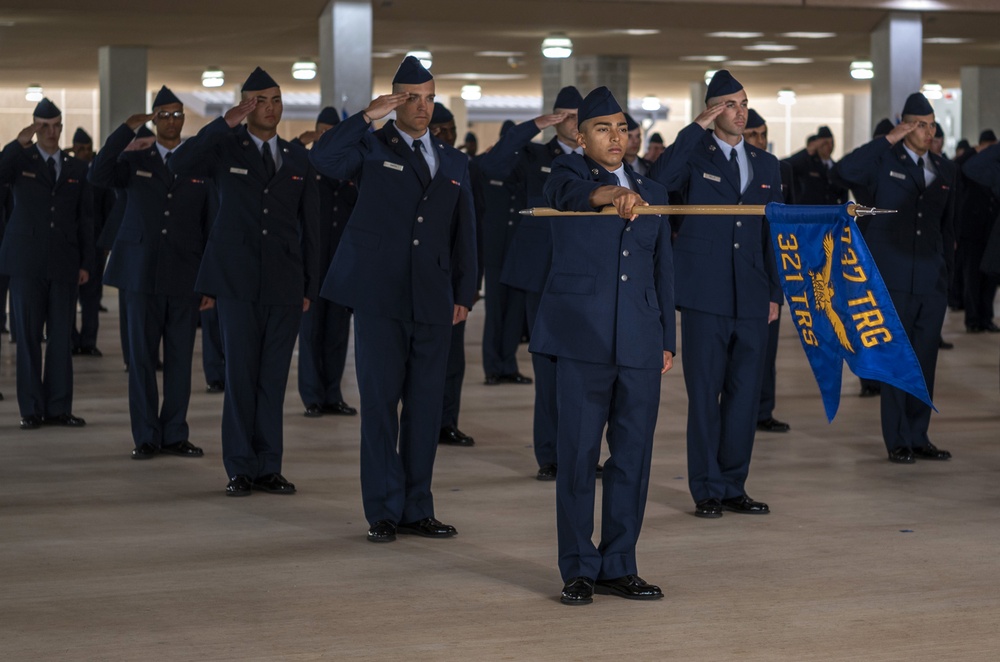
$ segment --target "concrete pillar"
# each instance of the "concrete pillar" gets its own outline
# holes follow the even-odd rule
[[[147,47],[104,46],[99,49],[100,125],[100,136],[95,136],[95,144],[100,144],[120,124],[131,115],[147,111]]]
[[[689,84],[690,102],[689,108],[690,112],[686,124],[690,124],[705,108],[705,99],[707,92],[707,85],[703,78]]]
[[[596,55],[558,59],[545,59],[542,64],[542,72],[543,114],[551,112],[559,90],[564,86],[574,85],[584,97],[596,87],[605,86],[609,88],[623,108],[627,110],[629,87],[629,57]],[[550,138],[555,132],[548,128],[545,133],[546,139]]]
[[[922,18],[920,14],[892,12],[871,32],[871,59],[874,70],[874,77],[871,82],[871,120],[874,124],[869,127],[869,132],[882,117],[898,120],[907,97],[922,88]]]
[[[843,110],[843,117],[844,121],[843,136],[836,136],[838,144],[844,154],[848,153],[857,147],[871,140],[874,123],[882,118],[872,119],[871,114],[871,99],[869,94],[844,95]]]
[[[961,94],[962,105],[961,110],[961,119],[962,135],[975,145],[981,132],[986,129],[992,129],[1000,134],[1000,68],[990,67],[961,67],[960,72]]]
[[[372,99],[372,38],[373,22],[371,0],[330,0],[319,18],[319,34],[320,56],[319,70],[321,97],[321,107],[332,105],[342,113],[354,114],[364,109]]]

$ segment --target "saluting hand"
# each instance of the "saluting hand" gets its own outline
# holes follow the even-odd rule
[[[893,145],[894,145],[904,138],[905,136],[913,131],[917,128],[917,124],[913,122],[901,122],[900,124],[896,125],[890,133],[885,136],[886,139]]]
[[[725,109],[725,102],[721,102],[707,108],[699,115],[693,121],[704,129],[708,129],[714,121]]]
[[[546,128],[557,125],[566,119],[570,114],[565,112],[559,112],[561,113],[556,113],[540,116],[534,119],[534,123],[539,130],[543,130]]]
[[[125,147],[124,152],[138,151],[142,151],[152,146],[156,139],[155,137],[145,137],[143,138],[135,138]]]
[[[17,137],[17,141],[24,147],[30,146],[33,140],[34,136],[41,127],[41,122],[34,122],[20,131]]]
[[[298,140],[304,145],[308,145],[314,142],[320,138],[324,132],[317,130],[309,130],[299,135]]]
[[[401,105],[406,102],[410,95],[406,92],[379,96],[371,102],[367,108],[363,111],[370,121],[376,121],[384,118],[391,112]]]
[[[235,128],[241,124],[246,117],[253,111],[257,104],[257,96],[250,96],[238,105],[225,112],[224,119],[230,128]]]
[[[141,113],[139,114],[135,114],[126,119],[125,123],[133,132],[137,131],[140,127],[154,118],[154,114],[145,114]]]

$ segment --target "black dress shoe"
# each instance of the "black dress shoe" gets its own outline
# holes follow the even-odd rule
[[[696,503],[695,517],[706,518],[719,518],[723,515],[721,503],[719,499],[709,498]]]
[[[314,418],[322,417],[323,413],[322,409],[319,404],[308,404],[305,409],[304,414],[305,417]]]
[[[445,538],[457,535],[457,531],[454,526],[444,524],[432,517],[428,517],[418,521],[409,523],[400,523],[397,527],[397,532],[401,534],[411,534],[435,538]]]
[[[155,364],[155,370],[158,371],[162,371],[164,366],[162,360],[158,359],[157,360]]]
[[[648,583],[636,575],[626,575],[615,579],[597,580],[594,589],[597,594],[612,595],[635,600],[652,600],[664,598],[660,587]]]
[[[912,450],[913,457],[917,459],[938,460],[950,460],[952,456],[950,452],[939,449],[928,441],[927,445],[919,447],[914,447]]]
[[[353,416],[357,415],[357,409],[346,404],[346,402],[340,401],[333,403],[329,403],[322,405],[321,410],[323,414],[347,416]]]
[[[367,534],[368,541],[378,543],[391,542],[396,540],[396,524],[388,520],[379,520],[370,527]]]
[[[23,430],[29,430],[36,429],[41,426],[43,422],[42,417],[35,415],[31,415],[20,418],[20,428]]]
[[[970,334],[977,334],[985,332],[985,328],[979,325],[966,325],[966,332]]]
[[[109,312],[107,307],[106,307],[102,304],[100,304],[98,308],[99,312],[104,313]]]
[[[68,413],[64,413],[55,416],[45,417],[43,422],[47,425],[54,425],[70,427],[82,427],[86,424],[84,419],[80,418]]]
[[[77,355],[95,357],[102,357],[103,353],[95,346],[93,347],[82,347],[75,349],[73,353]]]
[[[215,381],[207,384],[206,391],[208,393],[220,393],[224,392],[224,386],[223,382]]]
[[[272,473],[253,479],[252,484],[252,489],[258,491],[263,491],[274,494],[294,494],[296,491],[294,484],[290,483],[280,473]]]
[[[562,590],[560,598],[561,603],[572,606],[589,604],[593,602],[593,596],[595,589],[595,581],[587,577],[578,577],[566,582]]]
[[[4,399],[4,397],[2,393],[0,393],[0,401],[3,401]]]
[[[737,497],[721,500],[721,507],[726,510],[733,512],[744,514],[769,514],[769,506],[765,503],[755,501],[745,494]]]
[[[500,375],[494,374],[486,375],[485,381],[485,385],[497,385],[501,383]]]
[[[144,460],[151,459],[156,455],[158,451],[157,447],[150,443],[143,443],[138,447],[133,449],[131,453],[131,458],[134,460]]]
[[[888,457],[890,462],[902,464],[912,464],[916,461],[914,455],[911,449],[904,447],[898,447],[889,452]]]
[[[950,350],[954,348],[954,343],[946,342],[943,338],[939,338],[939,348],[945,350]]]
[[[505,374],[499,376],[500,383],[521,384],[532,384],[534,380],[517,372],[513,373]]]
[[[202,457],[204,454],[202,449],[194,445],[187,440],[173,444],[161,446],[160,451],[162,454],[171,455],[182,457]]]
[[[449,426],[441,429],[439,436],[439,443],[442,444],[469,447],[474,446],[475,442],[473,438],[463,433],[456,427]]]
[[[758,422],[757,423],[757,430],[776,433],[787,433],[790,429],[790,424],[777,420],[772,417]]]
[[[598,463],[596,466],[595,470],[595,474],[597,478],[601,478],[603,475],[603,471],[604,469],[602,464]]]
[[[247,475],[238,475],[231,478],[225,489],[226,496],[239,497],[250,496],[252,489],[252,483],[250,479]]]
[[[1000,333],[1000,326],[997,326],[994,322],[990,322],[983,327],[984,330],[989,333]]]
[[[864,384],[866,385],[862,385],[859,397],[864,398],[879,396],[881,392],[880,385]]]
[[[556,480],[557,474],[557,466],[554,464],[548,464],[540,467],[536,475],[536,479],[542,481],[552,481]]]

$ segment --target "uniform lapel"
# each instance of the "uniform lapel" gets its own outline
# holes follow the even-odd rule
[[[430,181],[425,181],[424,168],[418,163],[417,158],[424,158],[417,155],[414,151],[406,142],[395,128],[394,122],[389,122],[384,129],[389,147],[402,159],[409,165],[411,170],[420,183],[425,189],[430,183]]]
[[[281,167],[276,170],[275,175],[272,182],[276,182],[288,178],[293,174],[294,164],[291,151],[288,146],[290,144],[279,137],[277,141],[277,149],[280,153],[281,161]]]
[[[720,149],[711,132],[706,132],[707,149],[709,153],[711,162],[721,174],[723,178],[734,190],[738,196],[742,194],[739,180],[735,176],[730,165],[728,152],[724,153],[722,149]]]
[[[167,168],[155,144],[147,153],[147,167],[169,187],[172,183],[174,176]]]
[[[897,162],[901,169],[907,176],[914,189],[918,192],[922,192],[924,188],[921,183],[923,179],[920,175],[921,169],[913,160],[903,146],[902,140],[894,148],[897,158]]]
[[[267,185],[268,179],[265,171],[262,155],[256,144],[251,137],[245,125],[240,127],[240,144],[249,171],[253,172],[255,177]]]

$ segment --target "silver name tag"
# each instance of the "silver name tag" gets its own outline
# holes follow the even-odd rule
[[[246,169],[231,167],[230,169],[230,173],[242,175],[246,175],[248,174],[248,170]]]
[[[22,176],[30,178],[36,178],[36,173],[26,171],[22,171]]]
[[[489,184],[495,186],[503,186],[505,182],[498,180],[491,180],[490,179]]]
[[[905,174],[893,171],[890,171],[889,174],[892,177],[899,179],[906,179],[906,175]]]
[[[721,177],[709,174],[710,173],[703,173],[703,178],[707,179],[711,181],[719,183],[722,181]]]
[[[137,170],[135,175],[143,177],[150,178],[152,177],[152,173],[148,171],[138,170]]]
[[[398,171],[403,171],[405,167],[401,164],[397,164],[389,161],[384,161],[383,164],[384,167]]]
[[[547,167],[543,166],[539,169],[544,173],[551,173],[551,167]]]

